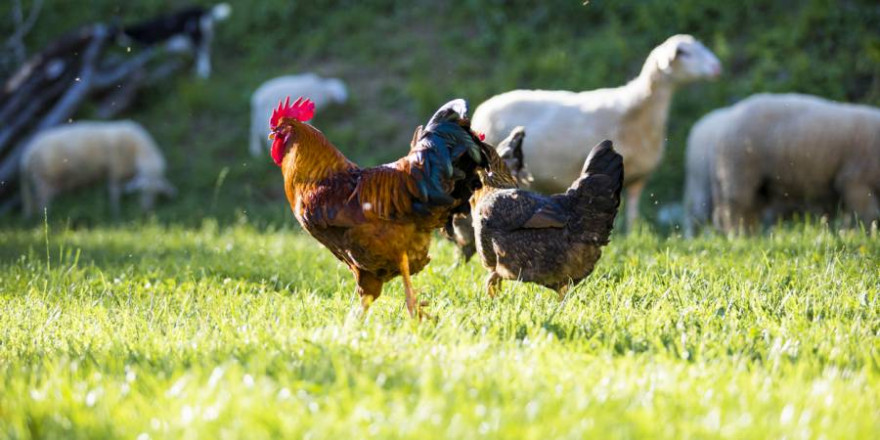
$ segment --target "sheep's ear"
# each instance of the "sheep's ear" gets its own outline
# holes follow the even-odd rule
[[[664,72],[668,72],[670,69],[670,67],[676,56],[678,51],[678,44],[671,44],[661,47],[661,48],[657,58],[657,66],[660,71]]]
[[[339,79],[331,79],[331,90],[337,103],[343,103],[347,101],[348,95],[347,89],[343,81]]]

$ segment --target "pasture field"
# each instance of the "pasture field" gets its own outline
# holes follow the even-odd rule
[[[445,242],[433,245],[434,262],[413,279],[437,319],[417,324],[406,316],[401,281],[391,282],[365,319],[359,318],[351,275],[312,239],[293,228],[256,227],[246,222],[225,227],[207,221],[194,227],[130,224],[78,230],[57,225],[0,228],[0,434],[5,438],[215,438],[789,438],[877,438],[880,423],[880,241],[859,231],[835,233],[818,226],[791,226],[757,238],[666,238],[645,230],[614,237],[595,273],[559,305],[552,291],[508,282],[501,296],[493,301],[480,292],[484,273],[477,262],[455,266],[454,248]]]
[[[861,231],[831,232],[822,226],[797,224],[754,238],[704,237],[690,242],[668,235],[674,226],[660,225],[658,209],[682,196],[684,143],[692,124],[705,113],[758,92],[804,92],[839,100],[880,106],[880,6],[873,0],[846,0],[706,2],[701,0],[533,1],[470,0],[461,2],[231,0],[233,16],[217,26],[211,79],[197,80],[187,71],[147,88],[120,118],[132,118],[151,130],[168,161],[168,176],[180,192],[144,221],[130,199],[120,219],[109,220],[105,187],[59,198],[46,225],[21,221],[16,213],[0,214],[0,439],[58,438],[111,439],[588,438],[747,438],[830,439],[880,438],[880,240]],[[693,33],[720,57],[725,71],[719,81],[682,87],[672,104],[664,162],[650,180],[641,207],[647,221],[658,229],[615,235],[595,273],[559,304],[553,291],[506,282],[502,296],[492,301],[481,292],[485,274],[478,262],[456,266],[454,248],[444,241],[433,244],[434,262],[412,279],[437,319],[417,324],[406,315],[400,279],[391,282],[365,319],[360,316],[352,277],[328,252],[294,226],[276,167],[268,158],[247,156],[250,92],[276,75],[313,72],[346,80],[351,101],[320,112],[315,122],[347,156],[366,166],[396,159],[406,152],[413,130],[450,98],[465,97],[473,107],[495,94],[517,88],[584,90],[621,85],[638,74],[650,50],[673,33]],[[91,22],[136,22],[189,2],[96,0],[89,3],[58,1],[45,8],[25,41],[32,55],[67,31]],[[0,1],[0,35],[12,35],[12,2]],[[17,67],[0,58],[0,79],[8,78]],[[75,120],[95,118],[93,105],[75,114]]]

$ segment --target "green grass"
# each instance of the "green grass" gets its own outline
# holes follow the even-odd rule
[[[438,320],[417,324],[406,317],[401,281],[392,281],[364,321],[358,317],[351,276],[329,253],[297,230],[254,227],[246,222],[226,228],[208,220],[194,229],[153,223],[77,230],[61,226],[0,229],[0,437],[21,438],[872,438],[880,431],[880,241],[857,231],[834,233],[813,226],[792,226],[763,237],[731,240],[714,236],[688,242],[643,231],[614,238],[595,273],[560,306],[552,291],[511,282],[494,302],[480,292],[484,271],[476,262],[454,268],[454,249],[445,242],[433,245],[434,261],[413,280]]]
[[[475,106],[492,95],[515,88],[583,90],[622,84],[636,75],[650,50],[674,32],[693,33],[721,58],[725,74],[719,81],[682,87],[672,104],[665,160],[649,182],[641,208],[650,222],[658,206],[681,197],[684,141],[691,126],[702,114],[758,92],[802,92],[877,106],[880,102],[880,8],[873,0],[844,0],[708,2],[701,0],[529,1],[470,0],[455,2],[231,0],[234,15],[217,27],[212,78],[198,81],[188,71],[145,90],[124,117],[143,122],[161,145],[180,195],[143,220],[134,200],[126,198],[121,222],[111,221],[103,187],[62,195],[52,207],[48,228],[9,215],[0,217],[0,438],[690,438],[875,438],[880,432],[880,241],[861,232],[831,233],[817,226],[791,226],[762,237],[730,240],[713,236],[689,242],[646,231],[614,238],[596,272],[560,307],[551,291],[510,282],[494,302],[481,293],[484,272],[476,262],[455,268],[452,246],[436,243],[433,263],[413,280],[439,319],[418,325],[406,317],[400,280],[390,283],[365,320],[360,319],[352,278],[328,252],[293,227],[278,171],[267,157],[251,158],[247,152],[250,92],[268,77],[311,71],[344,79],[349,86],[351,102],[322,111],[314,121],[350,158],[367,166],[398,158],[407,150],[413,129],[449,98],[462,96]],[[68,29],[93,21],[133,22],[181,4],[175,0],[95,0],[86,9],[77,1],[57,1],[44,10],[25,41],[31,54]],[[11,2],[0,2],[0,35],[11,34]],[[88,105],[74,119],[94,117]]]

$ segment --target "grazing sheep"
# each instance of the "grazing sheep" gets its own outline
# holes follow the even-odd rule
[[[251,99],[251,136],[249,149],[252,156],[257,157],[269,150],[269,144],[267,139],[268,129],[267,123],[273,110],[286,96],[296,96],[308,97],[315,105],[316,109],[322,108],[332,103],[344,103],[348,96],[346,86],[340,79],[332,78],[324,78],[312,73],[278,77],[267,81],[257,88]]]
[[[561,192],[580,175],[580,161],[574,159],[584,157],[584,145],[594,145],[604,139],[611,139],[624,160],[626,172],[627,222],[631,225],[638,215],[638,201],[647,179],[660,162],[666,137],[666,122],[673,93],[678,85],[706,78],[716,78],[721,72],[720,63],[714,54],[691,35],[674,35],[650,53],[638,77],[621,87],[581,92],[534,90],[518,90],[498,95],[481,104],[474,113],[473,128],[485,133],[487,143],[496,144],[517,125],[525,126],[530,138],[527,153],[535,179],[534,188],[546,192]]]
[[[164,177],[165,160],[151,136],[137,123],[130,121],[112,122],[79,122],[50,129],[37,134],[27,146],[21,161],[23,211],[25,218],[46,207],[55,195],[106,178],[113,215],[118,215],[120,194],[123,190],[127,193],[137,191],[141,192],[141,208],[146,211],[151,209],[158,193],[172,196],[177,192]]]
[[[715,110],[707,114],[695,123],[688,136],[687,142],[685,164],[684,213],[684,232],[686,237],[693,237],[696,232],[711,221],[713,209],[712,196],[712,175],[714,171],[714,151],[715,147],[726,132],[725,125],[729,117],[730,109],[726,108]]]
[[[705,205],[712,206],[713,222],[717,228],[725,232],[754,232],[761,217],[804,212],[831,214],[841,201],[845,209],[867,224],[880,219],[878,196],[880,192],[880,109],[861,105],[839,103],[812,96],[796,94],[758,94],[731,107],[713,112],[699,122],[691,134],[688,149],[688,186],[694,189],[687,190],[689,217],[705,219],[706,211],[699,209],[708,195],[705,171],[711,182],[711,197]]]

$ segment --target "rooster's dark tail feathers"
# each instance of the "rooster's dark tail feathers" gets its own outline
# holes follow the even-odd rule
[[[413,204],[414,209],[427,214],[434,207],[448,207],[453,209],[465,204],[479,184],[476,168],[488,166],[480,139],[471,130],[467,114],[468,108],[465,100],[457,99],[449,102],[440,108],[432,117],[422,131],[411,152],[413,156],[411,171],[419,189],[419,200]]]

